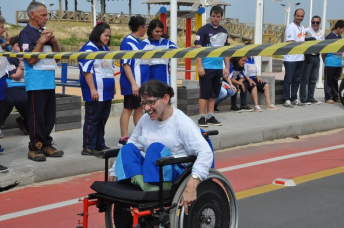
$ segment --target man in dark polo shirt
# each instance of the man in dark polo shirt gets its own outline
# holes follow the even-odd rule
[[[33,58],[29,59],[24,59],[25,70],[24,75],[26,90],[28,94],[29,107],[28,122],[28,127],[30,138],[28,158],[34,161],[46,161],[46,156],[53,157],[61,157],[64,152],[53,147],[52,144],[53,139],[50,135],[55,123],[56,111],[55,88],[55,69],[57,66],[54,59],[42,59]],[[25,28],[20,32],[18,44],[22,52],[59,52],[60,48],[52,32],[44,28],[47,22],[47,9],[45,5],[39,2],[31,2],[26,10],[29,17],[29,22]]]
[[[220,127],[223,124],[215,119],[214,112],[215,100],[219,95],[221,89],[223,76],[226,80],[229,76],[229,57],[214,57],[210,58],[195,58],[198,65],[199,82],[200,86],[199,109],[199,116],[198,125],[201,127],[207,127],[209,123]],[[220,46],[229,45],[228,32],[220,24],[223,14],[223,9],[217,5],[210,9],[210,16],[211,22],[200,28],[197,32],[194,44],[198,47],[213,46]],[[223,60],[225,60],[225,68],[223,67]]]

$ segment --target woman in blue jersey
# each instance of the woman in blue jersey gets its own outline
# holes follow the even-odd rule
[[[101,154],[101,151],[108,148],[105,144],[104,136],[105,132],[105,125],[110,113],[112,100],[116,91],[113,70],[114,66],[112,60],[104,60],[98,59],[88,60],[79,60],[80,80],[83,98],[85,102],[85,114],[83,132],[83,149],[81,153],[83,155],[97,155]],[[110,39],[111,33],[110,26],[104,22],[98,22],[92,31],[89,37],[89,40],[79,51],[91,52],[102,51],[109,51],[108,45],[110,45]]]
[[[152,49],[174,49],[178,48],[176,44],[175,44],[171,41],[167,39],[163,38],[164,29],[164,25],[163,24],[160,20],[156,19],[155,19],[150,22],[150,23],[147,30],[147,34],[148,38],[143,41],[144,42],[148,44],[147,48],[149,47]],[[154,59],[150,59],[150,79],[154,79],[159,80],[167,84],[168,85],[170,84],[169,75],[170,75],[169,70],[169,59],[167,58],[164,59],[160,58],[152,58]]]
[[[140,99],[139,94],[139,89],[143,83],[144,83],[150,79],[149,70],[149,59],[122,59],[120,68],[121,76],[120,78],[121,94],[124,95],[124,107],[120,118],[121,138],[119,139],[118,146],[124,146],[128,140],[128,130],[129,120],[132,113],[134,110],[133,119],[135,127],[139,120],[142,116],[142,107],[139,106]],[[145,49],[146,44],[139,39],[144,36],[147,30],[146,19],[140,16],[132,16],[129,22],[129,26],[131,33],[124,38],[120,46],[120,50],[141,50]]]

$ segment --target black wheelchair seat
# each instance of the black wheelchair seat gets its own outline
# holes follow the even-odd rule
[[[91,189],[100,194],[116,199],[132,201],[141,202],[145,202],[158,201],[159,199],[159,191],[151,191],[145,192],[143,191],[139,188],[129,183],[115,182],[96,181],[91,185]],[[172,197],[171,192],[173,191],[169,190],[164,190],[163,193],[163,199],[166,200],[171,198]]]

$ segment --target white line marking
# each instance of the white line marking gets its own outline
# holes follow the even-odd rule
[[[3,215],[0,216],[0,221],[2,221],[6,220],[23,216],[41,212],[49,210],[58,208],[72,205],[78,203],[79,203],[77,198],[72,200],[64,201],[56,203],[43,206],[25,210],[12,213]]]
[[[254,166],[268,163],[287,159],[292,158],[318,153],[324,152],[337,149],[344,148],[344,144],[341,145],[324,148],[293,154],[278,157],[252,162],[234,166],[227,167],[219,169],[218,170],[218,171],[223,172],[245,168]],[[73,205],[79,203],[77,198],[76,199],[70,200],[52,204],[25,210],[12,213],[3,215],[0,216],[0,221],[2,221],[19,217],[32,214],[41,212],[58,208]]]
[[[314,150],[287,155],[263,160],[247,163],[239,165],[232,166],[219,169],[216,169],[221,172],[225,172],[238,169],[245,168],[262,164],[270,163],[271,162],[283,160],[302,156],[307,155],[324,152],[337,149],[344,148],[344,144],[341,145],[324,148]]]

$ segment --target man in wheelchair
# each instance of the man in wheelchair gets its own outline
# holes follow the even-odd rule
[[[97,192],[84,199],[84,213],[80,214],[84,217],[83,225],[87,228],[88,205],[97,205],[100,212],[105,212],[106,228],[113,227],[112,220],[117,228],[140,228],[168,227],[172,228],[183,227],[216,227],[220,228],[227,227],[233,228],[237,227],[237,210],[234,192],[227,179],[218,171],[211,169],[213,162],[213,151],[210,140],[208,144],[198,127],[189,117],[179,110],[171,107],[171,99],[174,95],[173,88],[157,80],[150,80],[142,85],[139,91],[141,98],[140,104],[146,112],[141,118],[133,132],[127,144],[122,147],[113,166],[110,170],[110,180],[118,180],[114,182],[94,182],[91,188]],[[111,156],[106,152],[103,157],[107,159]],[[89,199],[97,199],[97,202],[89,203]],[[105,207],[100,205],[102,201]]]

